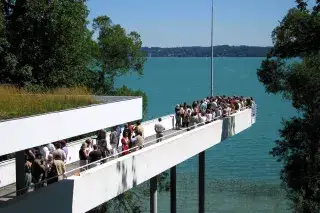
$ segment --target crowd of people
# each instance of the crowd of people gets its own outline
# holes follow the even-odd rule
[[[205,98],[201,100],[195,100],[190,106],[186,102],[182,104],[177,104],[175,108],[175,116],[176,120],[175,125],[176,129],[186,128],[189,130],[193,128],[198,125],[208,123],[219,118],[228,116],[236,112],[243,110],[248,107],[251,107],[254,102],[253,97],[234,96],[230,97],[224,96],[214,96]]]
[[[144,147],[144,129],[140,120],[135,123],[130,123],[120,126],[112,127],[109,135],[104,129],[98,131],[95,143],[92,138],[88,138],[81,146],[79,153],[79,160],[80,172],[82,172],[106,162],[106,159],[112,159],[119,156],[123,156],[140,149]],[[232,96],[233,97],[221,96],[214,96],[195,101],[190,105],[186,103],[176,105],[175,110],[175,130],[183,129],[190,130],[196,127],[227,116],[250,107],[255,104],[252,97]],[[59,181],[66,177],[66,163],[68,159],[68,148],[65,141],[60,141],[55,143],[51,143],[40,147],[30,149],[25,151],[25,157],[26,187],[33,185],[35,190],[49,184]],[[154,130],[156,134],[156,142],[162,141],[164,134],[165,128],[162,121],[160,117],[154,126]]]
[[[125,155],[131,152],[142,148],[144,143],[144,129],[140,121],[137,121],[135,126],[133,123],[128,123],[122,126],[112,127],[109,136],[104,128],[98,132],[95,145],[92,138],[86,139],[79,151],[80,172],[87,170],[88,168],[92,168],[105,162],[107,160],[100,161],[100,160],[109,156],[114,157],[119,153],[121,155]],[[40,147],[36,147],[26,150],[25,151],[25,187],[30,189],[31,185],[36,190],[46,185],[56,182],[65,178],[66,176],[66,165],[68,158],[68,148],[65,141],[58,141],[60,142],[50,143]],[[25,192],[19,192],[23,194],[29,190],[25,188]]]
[[[137,121],[135,126],[133,123],[128,123],[122,126],[112,127],[109,136],[109,140],[107,140],[107,132],[103,129],[99,131],[96,140],[96,144],[92,146],[92,139],[87,139],[82,145],[79,151],[80,167],[81,167],[80,171],[84,171],[87,169],[95,167],[100,164],[105,162],[105,160],[100,160],[110,156],[110,158],[126,155],[132,152],[141,149],[144,145],[144,129],[142,125],[141,121]]]
[[[97,140],[97,145],[92,145],[91,139],[89,139],[83,144],[79,152],[81,171],[83,171],[89,168],[95,167],[101,163],[99,160],[111,155],[113,156],[120,152],[122,156],[137,150],[143,148],[144,144],[144,130],[140,121],[135,125],[128,123],[122,129],[118,127],[111,128],[110,139],[109,138],[110,145],[107,143],[105,130],[100,130]],[[217,119],[228,116],[236,112],[246,109],[247,107],[251,107],[254,102],[252,97],[234,96],[230,97],[224,96],[214,96],[195,101],[190,106],[186,103],[176,105],[175,110],[175,128],[179,130],[184,128],[188,130],[192,129],[199,125],[205,124]],[[154,127],[154,130],[156,134],[156,142],[162,141],[164,134],[165,128],[160,117]],[[119,143],[121,143],[121,150],[119,150]],[[122,133],[122,138],[120,137]]]
[[[67,160],[68,154],[68,149],[65,141],[60,141],[53,144],[51,143],[44,146],[32,148],[25,151],[25,187],[30,187],[33,183],[35,191],[45,185],[53,183],[63,179],[65,176],[66,169],[65,164]],[[29,190],[25,188],[25,192]],[[46,182],[42,181],[46,180]],[[20,192],[23,194],[24,192]]]

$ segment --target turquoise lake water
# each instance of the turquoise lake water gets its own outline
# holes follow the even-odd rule
[[[284,194],[280,187],[279,173],[281,166],[273,157],[268,154],[274,145],[274,140],[278,139],[278,130],[281,126],[282,119],[295,115],[295,111],[289,102],[278,96],[266,94],[263,86],[257,80],[256,70],[260,65],[262,58],[215,58],[214,63],[214,94],[253,96],[258,105],[257,118],[256,124],[249,129],[213,147],[206,152],[206,212],[237,213],[283,213],[290,212],[284,198]],[[147,93],[149,101],[147,118],[153,118],[172,113],[175,104],[202,98],[210,95],[210,59],[202,58],[150,58],[146,63],[143,77],[139,78],[134,75],[130,75],[119,78],[116,83],[117,87],[124,85],[134,89],[141,89]],[[179,165],[177,171],[177,200],[178,212],[189,213],[197,213],[197,186],[198,158],[195,157]],[[159,212],[170,212],[170,199],[167,193],[163,193],[158,196]],[[146,213],[148,209],[148,204],[146,200]],[[201,139],[194,144],[201,143]]]

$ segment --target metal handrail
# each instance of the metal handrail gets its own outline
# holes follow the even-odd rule
[[[133,147],[129,149],[112,155],[113,156],[108,156],[97,161],[92,162],[83,166],[79,167],[76,168],[64,173],[65,174],[55,176],[55,177],[48,178],[44,180],[30,186],[14,191],[1,196],[0,197],[1,198],[29,189],[36,185],[45,183],[49,180],[50,180],[63,176],[65,180],[66,178],[67,180],[67,174],[69,174],[73,172],[78,171],[81,169],[100,162],[105,161],[111,158],[113,158],[122,154],[129,151],[137,149],[137,147]],[[177,134],[178,135],[182,132],[186,130],[191,128],[196,127],[202,124],[208,124],[208,120],[204,122],[198,123],[192,126],[175,131],[174,132],[155,139],[143,144],[143,146],[153,143],[160,139],[162,139],[169,136]],[[211,122],[217,121],[221,118],[225,118],[229,117],[234,114],[252,107],[247,106],[238,111],[232,111],[230,115],[226,116],[223,115],[218,117],[212,118]],[[92,168],[89,168],[82,172],[86,172]],[[173,129],[168,129],[164,131],[168,131]]]

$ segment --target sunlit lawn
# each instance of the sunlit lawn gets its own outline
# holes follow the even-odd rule
[[[23,89],[18,89],[12,86],[4,85],[0,85],[0,120],[21,117],[56,111],[74,108],[83,106],[87,106],[98,102],[93,99],[90,93],[86,88],[82,88],[78,87],[69,89],[63,88],[52,91],[39,94],[28,92]]]

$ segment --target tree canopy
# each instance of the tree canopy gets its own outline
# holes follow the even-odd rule
[[[145,53],[141,50],[142,42],[140,36],[137,32],[133,32],[127,33],[125,29],[118,24],[113,24],[111,20],[108,16],[99,16],[93,20],[93,26],[94,32],[98,34],[97,45],[96,43],[95,60],[98,66],[102,67],[99,72],[99,86],[101,86],[105,84],[113,86],[115,78],[126,74],[130,72],[134,72],[139,75],[143,75],[143,66],[146,60]],[[114,88],[101,87],[96,89],[100,92],[105,92],[105,89],[113,90]]]
[[[290,9],[278,26],[273,30],[272,37],[274,45],[269,52],[267,57],[262,63],[260,68],[257,72],[259,81],[263,83],[268,93],[281,94],[285,98],[291,101],[293,107],[299,111],[299,115],[283,122],[283,128],[279,130],[281,138],[276,141],[276,146],[270,153],[280,161],[284,163],[281,172],[281,177],[293,210],[293,212],[313,213],[320,212],[320,109],[320,19],[320,1],[317,0],[314,7],[310,9],[306,1],[300,0],[296,0],[297,7]]]
[[[86,27],[88,11],[85,5],[80,2],[74,2],[67,0],[49,2],[45,1],[16,1],[16,5],[20,2],[19,13],[16,7],[11,16],[6,18],[6,38],[8,45],[5,49],[5,54],[2,61],[1,78],[2,83],[8,83],[17,84],[21,86],[30,85],[36,85],[50,88],[63,87],[69,87],[82,84],[81,79],[85,71],[90,58],[89,52],[88,39],[90,38]]]
[[[86,86],[96,95],[115,95],[117,91],[114,85],[115,78],[133,71],[139,75],[143,75],[143,67],[146,60],[144,51],[141,50],[142,42],[137,32],[127,32],[118,24],[113,24],[110,18],[106,16],[101,16],[94,19],[93,24],[93,32],[88,29],[88,10],[85,1],[71,0],[61,0],[57,1],[49,0],[34,1],[18,0],[1,0],[0,5],[1,9],[0,20],[0,83],[11,84],[35,90],[43,90],[63,87]],[[122,89],[117,93],[124,95],[141,95],[147,100],[146,94],[141,91],[133,91],[128,88]],[[98,37],[95,41],[93,37],[94,33],[98,33]],[[145,100],[144,111],[148,104]]]

